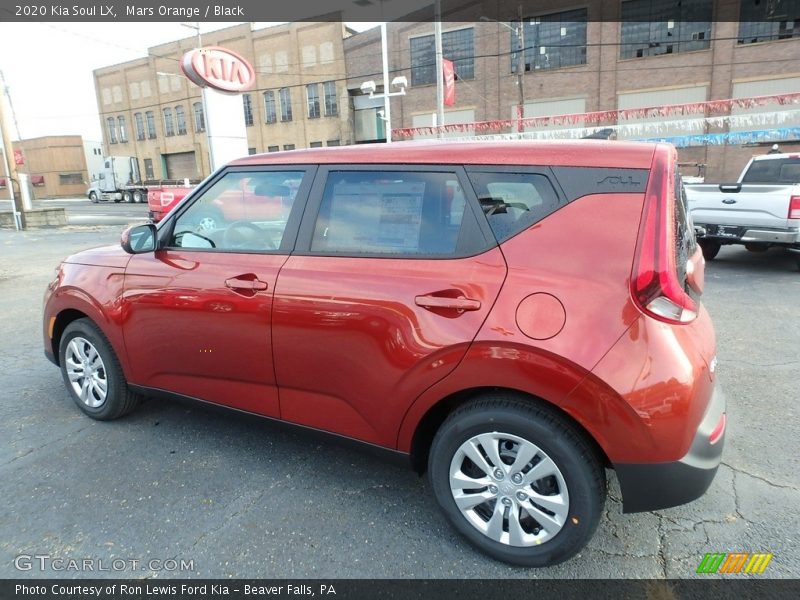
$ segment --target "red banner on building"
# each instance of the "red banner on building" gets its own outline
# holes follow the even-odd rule
[[[451,106],[455,105],[455,70],[453,61],[446,59],[442,59],[444,82],[444,106]]]
[[[13,151],[15,165],[20,166],[24,165],[24,158],[22,150],[17,149]]]

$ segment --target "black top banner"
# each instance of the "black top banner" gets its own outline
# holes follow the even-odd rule
[[[554,0],[438,0],[363,0],[293,0],[289,2],[258,0],[120,0],[102,0],[77,3],[73,0],[4,0],[0,12],[0,22],[141,22],[145,21],[244,22],[334,21],[349,22],[379,22],[383,21],[424,22],[432,21],[438,13],[444,22],[472,22],[484,19],[505,21],[516,18],[521,7],[524,14],[541,14],[563,10],[563,2]],[[664,1],[664,6],[659,7],[658,15],[665,20],[706,21],[712,13],[714,21],[738,21],[740,3],[708,0],[707,13],[685,9],[679,0]],[[620,0],[589,0],[582,5],[587,7],[589,21],[646,21],[651,19],[651,12],[641,13],[628,11],[623,15]]]

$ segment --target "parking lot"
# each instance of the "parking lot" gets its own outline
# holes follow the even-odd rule
[[[791,255],[780,250],[752,254],[740,247],[725,247],[707,269],[704,302],[714,320],[718,337],[719,381],[727,393],[729,422],[724,461],[708,494],[692,504],[658,512],[622,515],[617,482],[610,476],[610,498],[596,536],[578,557],[550,569],[530,570],[511,567],[485,558],[460,539],[441,517],[427,483],[408,468],[343,445],[252,418],[191,405],[150,400],[125,419],[103,424],[84,417],[66,394],[59,371],[43,357],[41,335],[41,295],[60,257],[87,246],[117,243],[121,226],[71,220],[66,229],[19,232],[0,229],[0,506],[0,577],[125,576],[377,578],[396,577],[498,578],[712,577],[695,573],[705,552],[769,552],[775,555],[762,577],[797,577],[800,572],[797,513],[800,502],[800,472],[797,448],[797,373],[800,366],[800,274]],[[127,568],[91,573],[45,569],[18,570],[20,555],[43,555],[67,559],[124,560]],[[100,208],[121,223],[144,218],[146,206],[111,206]],[[188,565],[184,570],[158,568],[169,560]]]

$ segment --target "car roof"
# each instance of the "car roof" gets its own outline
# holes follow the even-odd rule
[[[570,166],[624,168],[649,168],[657,145],[653,143],[595,140],[569,140],[534,141],[522,140],[494,141],[451,141],[428,140],[420,141],[368,144],[286,151],[252,155],[232,161],[229,166],[256,166],[310,164],[421,164]]]

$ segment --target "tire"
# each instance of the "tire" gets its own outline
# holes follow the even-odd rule
[[[122,201],[126,202],[127,203],[132,203],[133,201],[133,194],[129,191],[127,190],[122,193]]]
[[[118,359],[111,346],[103,334],[91,320],[84,318],[73,321],[67,326],[62,336],[59,346],[59,361],[63,378],[69,394],[81,410],[90,417],[97,420],[111,420],[121,417],[134,409],[140,400],[140,396],[129,389]],[[86,377],[87,370],[92,372],[92,377]]]
[[[798,255],[796,259],[796,264],[799,271],[800,271],[800,255]]]
[[[744,245],[746,250],[750,252],[764,252],[768,250],[769,246],[767,244],[749,243]]]
[[[92,203],[98,203],[98,198],[96,193],[94,192],[92,192],[89,194],[89,198]]]
[[[700,245],[704,259],[708,261],[714,260],[721,248],[721,244],[719,242],[708,240],[701,240],[697,242]]]
[[[527,567],[545,567],[560,563],[572,557],[583,548],[595,532],[605,504],[606,486],[604,469],[594,449],[577,428],[554,410],[512,395],[494,394],[471,401],[451,414],[437,432],[430,450],[428,466],[430,479],[435,496],[446,517],[459,533],[480,550],[500,561]],[[518,472],[510,462],[518,456],[530,457]],[[457,472],[459,477],[452,488],[450,472]],[[542,476],[529,482],[526,477],[534,473]],[[531,504],[531,498],[540,503],[538,507]],[[549,507],[549,513],[540,509]]]
[[[141,203],[146,202],[146,194],[141,190],[135,190],[133,193],[133,202],[136,203]]]

